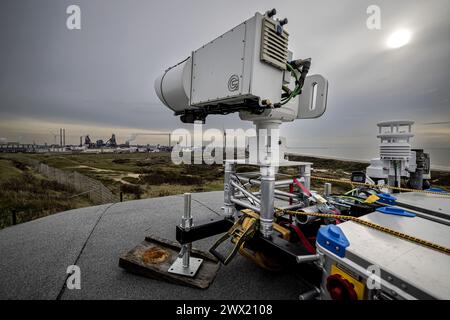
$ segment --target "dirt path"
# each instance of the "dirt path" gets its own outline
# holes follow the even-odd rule
[[[103,169],[85,165],[76,165],[78,166],[69,167],[75,169],[77,168],[82,169],[86,169],[90,170],[94,172],[103,173],[109,173],[112,179],[123,184],[131,184],[131,183],[123,179],[129,177],[138,179],[141,175],[137,173],[131,173],[122,171]]]

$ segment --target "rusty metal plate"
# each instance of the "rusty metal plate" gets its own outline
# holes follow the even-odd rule
[[[154,236],[147,236],[145,240],[119,258],[119,266],[129,272],[146,277],[198,288],[205,289],[212,283],[220,267],[220,265],[215,257],[208,253],[193,248],[191,251],[191,258],[203,259],[203,262],[196,273],[195,277],[187,277],[182,275],[171,273],[168,270],[177,258],[180,250],[180,244],[176,242]]]

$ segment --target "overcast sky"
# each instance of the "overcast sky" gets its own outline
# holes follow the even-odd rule
[[[376,146],[376,122],[391,119],[415,119],[415,143],[430,148],[450,148],[450,0],[399,1],[357,0],[271,1],[213,0],[197,1],[92,0],[86,1],[38,0],[2,0],[0,14],[0,137],[9,140],[52,142],[51,132],[63,126],[67,128],[68,142],[77,143],[80,136],[88,133],[97,138],[106,138],[114,131],[122,141],[131,133],[149,130],[168,131],[182,126],[179,119],[160,103],[153,89],[153,81],[163,70],[188,56],[192,51],[250,17],[257,11],[262,13],[273,7],[277,8],[279,18],[289,18],[290,48],[296,58],[312,57],[312,73],[322,73],[329,81],[328,110],[321,119],[298,121],[284,126],[284,132],[292,146],[342,146],[361,147],[367,144]],[[399,28],[412,31],[412,41],[400,49],[389,49],[386,44],[388,36]],[[81,7],[81,30],[67,30],[66,25],[66,7],[74,3]],[[381,8],[381,31],[372,31],[366,28],[367,6],[375,4]],[[236,116],[213,116],[207,119],[207,126],[221,128],[243,126]]]

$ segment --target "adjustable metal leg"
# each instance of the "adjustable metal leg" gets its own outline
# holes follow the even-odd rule
[[[231,199],[233,198],[234,194],[234,188],[232,184],[231,185],[232,180],[231,176],[235,173],[235,164],[229,161],[225,161],[224,176],[224,215],[228,217],[235,217],[236,213],[235,205],[234,204]]]
[[[169,268],[168,272],[171,273],[178,274],[191,277],[195,276],[203,261],[203,259],[198,258],[194,258],[190,256],[192,245],[191,243],[187,243],[182,245],[180,252],[177,258],[173,264]],[[184,213],[182,219],[181,228],[187,231],[193,226],[193,219],[191,213],[191,193],[184,193]]]
[[[264,238],[269,238],[272,234],[273,230],[274,212],[274,200],[275,178],[275,167],[271,166],[261,166],[261,198],[260,227],[260,231]]]
[[[330,183],[325,183],[324,186],[324,194],[327,198],[328,197],[331,195],[332,191],[332,184]]]
[[[299,168],[299,176],[304,179],[303,185],[308,189],[312,188],[311,187],[311,167],[308,163],[307,165],[301,165]]]

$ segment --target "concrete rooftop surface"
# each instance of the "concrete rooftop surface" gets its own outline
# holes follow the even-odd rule
[[[221,266],[216,278],[209,288],[204,290],[177,285],[132,274],[118,267],[119,257],[143,241],[146,236],[151,234],[171,240],[175,240],[175,226],[180,223],[183,207],[183,196],[179,195],[96,206],[68,211],[0,230],[0,299],[297,299],[301,289],[301,280],[289,273],[272,273],[261,269],[239,255],[227,266]],[[223,191],[192,194],[192,211],[194,223],[219,217],[223,203]],[[78,265],[81,270],[81,290],[66,288],[65,282],[67,277],[66,270],[69,265]],[[207,251],[217,237],[194,242],[194,247]]]

